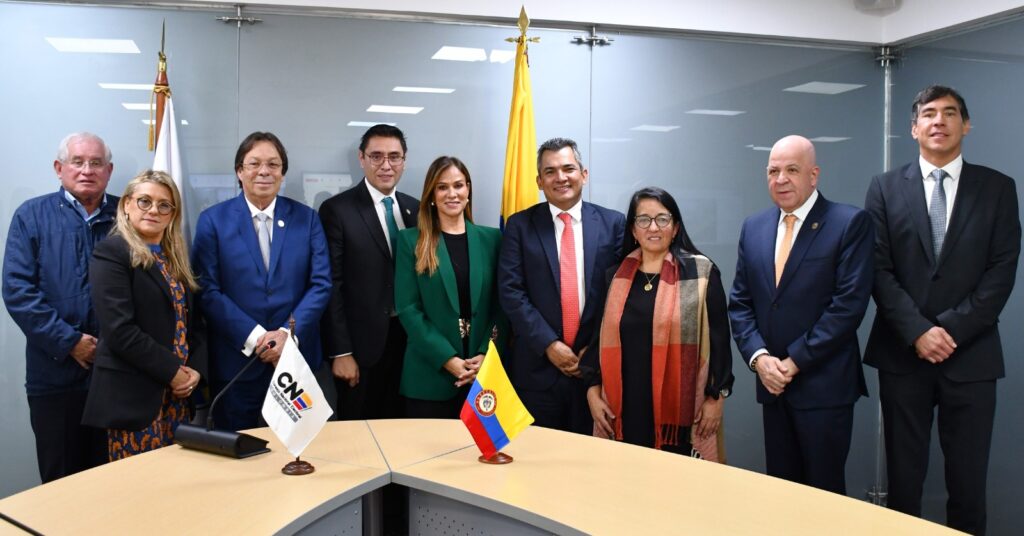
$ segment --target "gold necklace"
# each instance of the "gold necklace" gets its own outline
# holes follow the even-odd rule
[[[644,285],[643,289],[648,292],[652,290],[653,286],[652,284],[653,280],[659,276],[659,274],[655,273],[649,276],[646,272],[641,272],[647,280],[646,284]]]

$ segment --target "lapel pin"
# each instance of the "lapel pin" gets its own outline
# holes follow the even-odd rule
[[[411,211],[408,208],[406,209],[405,210],[406,215],[411,215]]]
[[[278,220],[277,225],[278,223],[278,227],[282,228],[286,225],[285,224],[283,220]],[[815,225],[816,227],[816,224]]]
[[[813,222],[811,226],[812,231],[813,230],[817,229],[819,225],[818,222]]]

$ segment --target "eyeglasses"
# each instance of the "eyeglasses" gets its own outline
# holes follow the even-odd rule
[[[652,222],[656,223],[656,224],[659,229],[663,229],[669,227],[673,221],[673,217],[669,214],[659,214],[653,218],[646,215],[640,215],[635,217],[634,222],[636,226],[643,229],[647,229],[651,227]]]
[[[86,160],[75,158],[66,163],[76,170],[82,170],[87,168],[98,169],[105,167],[105,161],[98,159]]]
[[[154,205],[154,202],[150,197],[141,196],[136,198],[136,203],[139,209],[147,213]],[[157,212],[161,215],[169,215],[175,210],[175,206],[167,202],[156,203]]]
[[[262,167],[266,166],[269,171],[274,172],[281,170],[283,166],[281,162],[275,161],[264,162],[256,161],[251,161],[243,163],[243,168],[248,171],[253,172],[259,171]]]
[[[384,153],[375,152],[367,154],[365,152],[364,155],[374,166],[378,166],[382,165],[385,159],[394,167],[400,166],[404,163],[405,157],[404,155],[397,153],[390,153],[385,155]]]

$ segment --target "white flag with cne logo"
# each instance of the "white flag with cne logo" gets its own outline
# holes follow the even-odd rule
[[[320,431],[333,412],[305,359],[290,336],[286,341],[279,360],[275,368],[262,409],[262,416],[290,453],[298,457]]]

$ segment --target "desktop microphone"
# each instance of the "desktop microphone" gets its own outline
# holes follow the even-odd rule
[[[214,429],[213,410],[218,401],[228,390],[246,371],[252,364],[258,361],[263,352],[276,346],[276,341],[271,340],[260,352],[254,352],[251,358],[216,396],[209,406],[209,411],[205,428],[187,423],[180,424],[175,432],[174,442],[184,447],[237,458],[244,458],[271,451],[267,447],[268,441],[243,433]]]

